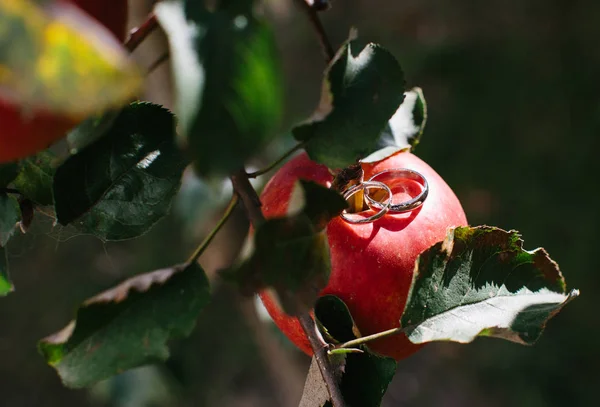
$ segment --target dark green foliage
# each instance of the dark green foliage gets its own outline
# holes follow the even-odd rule
[[[72,153],[76,153],[80,150],[92,143],[109,131],[122,110],[118,110],[111,110],[101,115],[92,117],[86,120],[70,131],[67,136],[67,140]]]
[[[61,331],[42,340],[39,344],[39,348],[48,363],[55,368],[66,386],[75,388],[84,387],[137,366],[167,359],[169,352],[166,345],[169,340],[190,334],[200,311],[207,303],[210,297],[208,281],[202,269],[195,263],[188,266],[177,266],[136,276],[111,289],[85,301],[77,312],[76,319]]]
[[[338,193],[314,183],[302,181],[296,184],[289,206],[289,216],[271,219],[258,226],[253,239],[253,247],[249,257],[236,266],[222,273],[226,278],[237,282],[245,293],[251,293],[266,287],[274,288],[285,311],[293,315],[298,315],[312,308],[318,294],[327,284],[331,267],[328,240],[324,228],[328,221],[339,214],[348,205]]]
[[[379,407],[384,394],[395,373],[397,362],[393,359],[379,356],[371,352],[365,344],[358,347],[361,352],[332,356],[332,362],[341,365],[339,376],[340,387],[345,401],[349,407]],[[315,314],[326,338],[332,343],[340,343],[357,338],[358,331],[345,303],[336,296],[329,295],[319,298],[315,306]],[[311,370],[310,374],[314,376],[314,380],[318,380],[320,372]],[[317,401],[323,399],[312,394],[313,399]],[[310,391],[305,387],[305,392]],[[309,407],[306,403],[304,406]]]
[[[378,147],[378,140],[385,127],[404,99],[404,75],[397,61],[388,51],[376,44],[360,45],[358,41],[354,40],[345,44],[330,65],[325,76],[320,103],[310,122],[296,127],[293,132],[296,139],[307,143],[306,150],[312,159],[333,169],[344,168],[374,152]]]
[[[72,224],[82,232],[94,234],[104,240],[120,240],[132,238],[143,234],[155,223],[167,214],[172,200],[179,188],[182,173],[186,164],[175,143],[175,123],[172,114],[162,107],[146,103],[135,103],[124,109],[104,136],[64,162],[56,171],[53,185],[57,220],[63,225]]]
[[[0,193],[0,247],[4,247],[13,234],[17,225],[17,222],[20,220],[21,216],[18,202],[14,196],[4,193]]]
[[[4,296],[8,294],[14,290],[14,288],[8,274],[8,264],[6,256],[6,251],[4,247],[0,247],[0,297]]]
[[[413,150],[419,143],[427,121],[427,105],[421,88],[414,88],[405,93],[405,99],[398,109],[391,118],[380,136],[377,144],[378,150],[360,161],[364,162],[374,162],[379,161],[401,150]]]
[[[16,189],[25,196],[34,202],[40,205],[53,205],[52,186],[57,158],[50,151],[43,151],[35,155],[24,159],[19,162],[19,171],[18,175],[14,181],[14,185]]]
[[[9,184],[15,179],[18,174],[18,165],[15,163],[7,163],[5,164],[0,164],[0,187],[5,187]]]
[[[556,264],[543,249],[527,251],[522,248],[523,242],[517,233],[490,227],[459,227],[449,232],[445,240],[436,244],[419,256],[417,263],[418,268],[401,322],[409,339],[414,343],[422,343],[439,340],[470,342],[478,336],[493,336],[524,344],[532,344],[539,338],[548,319],[555,315],[570,300],[578,295],[577,289],[567,295],[565,282]]]
[[[206,10],[201,3],[193,0],[163,2],[156,7],[157,15],[169,38],[171,48],[177,95],[177,113],[182,127],[181,144],[193,160],[196,169],[202,174],[225,174],[242,167],[245,161],[265,146],[266,142],[272,139],[279,122],[282,108],[281,76],[273,34],[268,26],[254,15],[251,1],[243,0],[219,2],[219,7],[213,13]]]

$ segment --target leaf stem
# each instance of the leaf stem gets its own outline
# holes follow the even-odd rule
[[[371,335],[366,336],[355,339],[335,346],[334,349],[350,348],[370,342],[379,339],[399,334],[404,333],[406,328],[398,327]]]
[[[333,407],[345,407],[346,405],[334,374],[334,369],[328,357],[328,345],[323,339],[319,331],[313,318],[308,313],[297,317],[313,349],[314,355],[329,393]]]
[[[259,176],[263,175],[269,172],[279,165],[288,158],[296,152],[301,149],[305,146],[305,142],[300,142],[288,151],[275,161],[268,166],[260,170],[246,174],[248,178],[255,178]]]
[[[125,48],[132,52],[145,40],[147,36],[153,32],[158,26],[158,22],[156,17],[154,13],[150,13],[145,21],[139,26],[131,30],[129,36],[124,44]]]
[[[223,215],[217,224],[209,234],[200,244],[196,249],[187,262],[189,264],[196,262],[206,249],[212,241],[218,232],[225,224],[232,214],[239,201],[238,195],[234,194],[225,211]]]
[[[327,35],[318,15],[318,9],[314,7],[305,0],[294,0],[298,5],[307,15],[311,23],[319,41],[321,46],[322,51],[325,57],[326,62],[328,63],[335,57],[335,52]]]

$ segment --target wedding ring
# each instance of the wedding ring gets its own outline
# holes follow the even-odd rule
[[[377,207],[380,211],[373,215],[367,218],[359,218],[355,219],[348,217],[346,210],[339,215],[348,223],[359,224],[370,223],[384,216],[390,208],[393,194],[390,188],[384,183],[377,181],[366,181],[352,186],[343,192],[342,197],[347,200],[352,196],[362,190],[367,191],[371,189],[383,189],[387,194],[387,199],[385,203],[378,202],[378,206]],[[368,197],[368,192],[364,195]]]
[[[385,184],[388,185],[395,180],[411,180],[415,181],[421,185],[422,189],[419,195],[409,200],[398,203],[382,203],[374,199],[367,193],[365,195],[369,205],[375,208],[383,210],[384,208],[388,208],[390,212],[401,213],[411,211],[421,206],[427,197],[429,190],[428,183],[424,176],[417,172],[406,168],[400,168],[398,169],[388,169],[374,175],[366,182],[381,182],[390,181]]]

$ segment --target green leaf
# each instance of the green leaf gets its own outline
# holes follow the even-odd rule
[[[376,407],[380,406],[384,394],[396,371],[397,362],[391,358],[381,357],[369,351],[368,346],[362,345],[358,348],[362,353],[353,350],[344,354],[343,364],[339,359],[341,355],[336,354],[332,361],[335,366],[341,366],[338,373],[340,389],[345,401],[349,406]],[[340,298],[330,295],[320,297],[315,306],[315,314],[319,324],[324,330],[325,338],[331,338],[330,343],[341,343],[357,338],[358,331],[346,305]],[[300,406],[305,407],[320,407],[328,398],[327,392],[319,371],[311,366],[305,387],[304,394]]]
[[[346,354],[344,372],[341,378],[340,386],[344,399],[350,406],[373,407],[380,406],[384,394],[396,371],[397,362],[393,359],[379,356],[371,352],[365,344],[358,347],[364,353],[351,352]],[[315,314],[319,322],[334,339],[336,343],[342,343],[360,337],[360,334],[346,305],[340,298],[332,295],[320,297],[315,306]]]
[[[0,0],[0,87],[3,97],[30,110],[42,110],[62,115],[83,118],[91,114],[128,101],[139,91],[143,78],[140,71],[123,47],[92,18],[66,2],[54,2],[51,7],[33,0]]]
[[[102,114],[90,117],[71,130],[66,137],[72,154],[76,154],[80,150],[97,140],[109,131],[120,114],[122,110],[111,110]]]
[[[12,236],[21,217],[21,214],[18,201],[12,196],[5,193],[0,193],[0,296],[4,296],[15,290],[8,274],[8,262],[5,247],[7,243]]]
[[[387,124],[378,141],[378,150],[367,157],[361,160],[361,162],[374,162],[382,160],[400,151],[414,149],[419,142],[424,130],[427,119],[427,105],[421,88],[414,88],[404,94],[404,100]]]
[[[381,133],[404,99],[404,76],[401,68],[393,56],[383,48],[371,43],[362,48],[357,41],[353,40],[344,45],[327,69],[319,107],[313,116],[312,122],[298,126],[292,131],[297,140],[307,142],[306,150],[312,159],[331,168],[344,168],[375,151]]]
[[[361,336],[355,324],[348,308],[344,302],[339,297],[332,295],[326,295],[319,298],[314,308],[315,317],[322,330],[324,337],[329,338],[331,343],[341,343],[349,341]]]
[[[283,100],[281,76],[273,34],[266,24],[253,15],[252,1],[242,0],[224,2],[215,12],[208,12],[201,3],[193,0],[159,2],[155,7],[156,14],[169,39],[176,91],[176,111],[182,127],[181,142],[194,160],[196,170],[201,174],[215,173],[220,174],[229,173],[241,167],[247,159],[259,151],[272,138],[280,120]]]
[[[544,249],[529,251],[523,249],[523,242],[517,232],[485,227],[459,227],[449,232],[445,240],[436,244],[419,256],[416,263],[417,271],[401,322],[409,339],[414,343],[421,343],[444,340],[466,343],[473,341],[477,336],[489,336],[501,338],[523,344],[533,344],[540,336],[548,319],[558,313],[565,304],[578,295],[578,291],[574,290],[567,294],[565,282],[556,263],[552,261]]]
[[[52,205],[54,201],[52,193],[53,178],[56,170],[56,159],[55,155],[47,151],[42,151],[36,155],[24,159],[20,161],[20,167],[18,175],[14,182],[15,187],[25,196],[39,205]]]
[[[0,193],[0,247],[4,247],[13,234],[21,216],[18,202],[14,197],[4,193]]]
[[[167,345],[168,340],[190,335],[200,311],[209,301],[209,285],[205,272],[194,262],[188,266],[177,266],[136,276],[111,289],[85,301],[78,310],[76,319],[62,330],[40,341],[39,349],[48,363],[55,368],[66,386],[74,388],[84,387],[135,367],[168,359],[169,353]]]
[[[325,228],[329,221],[340,214],[348,205],[346,201],[338,192],[311,181],[299,180],[294,185],[288,206],[288,215],[303,213],[319,231]]]
[[[8,270],[8,263],[6,254],[6,250],[2,247],[0,247],[0,296],[5,296],[13,291],[14,291],[14,287],[9,277]]]
[[[327,284],[331,268],[329,246],[326,233],[323,228],[331,218],[336,216],[346,207],[346,203],[337,192],[308,181],[297,182],[293,191],[287,217],[269,219],[257,227],[249,257],[239,264],[223,272],[225,278],[237,282],[245,293],[255,292],[266,287],[274,288],[283,308],[288,314],[297,315],[311,309],[319,293]]]
[[[373,353],[367,351],[362,354],[356,353],[351,353],[346,356],[346,360],[345,371],[340,384],[341,390],[345,400],[352,406],[376,407],[380,406],[383,397],[388,387],[396,372],[397,363],[394,359],[379,356]]]
[[[173,197],[179,189],[182,173],[186,164],[175,143],[175,123],[172,114],[162,107],[146,103],[134,103],[123,110],[112,126],[103,137],[68,159],[57,169],[53,186],[57,219],[63,225],[72,224],[84,233],[91,233],[105,240],[121,240],[136,237],[148,231],[156,222],[167,214]]]
[[[2,188],[7,186],[15,179],[18,174],[18,167],[17,163],[7,163],[5,164],[0,164],[0,187]]]
[[[298,315],[310,309],[314,303],[319,293],[327,284],[331,267],[328,241],[325,231],[317,232],[307,217],[301,214],[297,216],[267,220],[257,228],[254,236],[253,247],[250,257],[241,263],[223,272],[223,276],[227,279],[236,281],[240,286],[243,292],[250,293],[258,291],[266,287],[274,287],[282,307],[289,315]]]

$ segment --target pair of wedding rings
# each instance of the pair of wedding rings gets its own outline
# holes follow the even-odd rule
[[[356,217],[350,217],[346,211],[342,212],[341,217],[347,222],[355,224],[359,224],[370,223],[384,216],[387,212],[396,213],[402,213],[411,211],[421,206],[427,197],[429,190],[428,183],[424,176],[413,170],[402,168],[385,170],[374,175],[367,181],[354,185],[343,192],[342,196],[347,200],[360,191],[364,191],[367,205],[372,209],[380,210],[368,218]],[[393,192],[385,181],[389,181],[410,180],[415,181],[421,185],[421,192],[413,198],[399,203],[393,203]],[[382,201],[374,199],[368,192],[372,190],[384,190],[386,194],[386,198]]]

